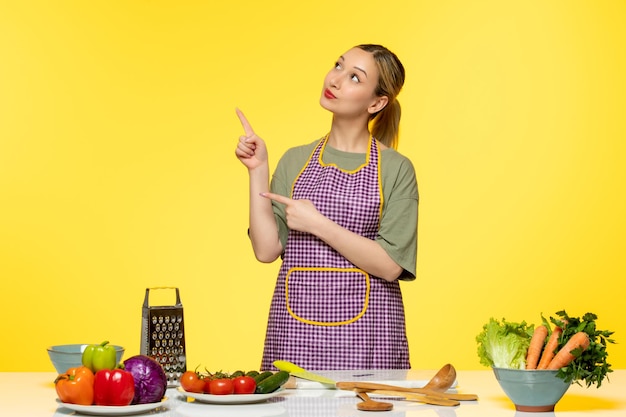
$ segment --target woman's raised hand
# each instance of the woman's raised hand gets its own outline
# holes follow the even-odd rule
[[[254,131],[243,113],[239,109],[235,109],[244,130],[244,135],[240,136],[235,152],[238,159],[249,169],[253,169],[263,164],[267,163],[268,159],[267,149],[265,143]]]

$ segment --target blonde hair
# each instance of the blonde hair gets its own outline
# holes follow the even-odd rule
[[[399,127],[401,115],[401,107],[396,97],[400,92],[403,86],[405,78],[405,69],[397,56],[392,52],[383,46],[375,44],[363,44],[356,47],[372,54],[375,62],[379,71],[379,78],[377,87],[375,93],[378,96],[384,96],[388,97],[388,103],[384,108],[370,117],[371,135],[387,146],[392,148],[397,149],[399,136]]]

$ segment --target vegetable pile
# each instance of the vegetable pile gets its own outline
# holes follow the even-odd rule
[[[162,399],[167,387],[167,381],[165,373],[160,364],[150,357],[142,355],[137,355],[126,360],[123,365],[116,363],[115,350],[106,346],[109,342],[104,342],[100,345],[91,345],[86,348],[83,354],[81,366],[68,369],[65,373],[58,375],[54,382],[57,395],[62,402],[82,405],[119,406],[157,402]]]
[[[607,361],[607,344],[616,342],[611,338],[612,331],[596,329],[597,316],[592,313],[587,313],[581,317],[571,317],[563,309],[547,320],[542,316],[542,323],[536,327],[523,321],[518,323],[497,320],[492,318],[483,326],[483,330],[476,338],[480,363],[486,366],[500,368],[525,369],[531,370],[536,369],[557,370],[557,376],[568,382],[575,382],[580,385],[584,382],[587,387],[594,385],[600,386],[605,377],[612,371],[611,366]]]
[[[217,395],[244,394],[265,394],[273,392],[277,390],[285,384],[289,378],[290,374],[284,371],[272,372],[269,371],[261,372],[254,370],[249,372],[237,371],[231,374],[223,372],[210,373],[212,372],[201,373],[197,371],[186,371],[182,376],[180,380],[181,387],[187,392]]]
[[[55,380],[55,389],[60,400],[65,403],[85,405],[112,406],[126,406],[131,404],[135,393],[135,387],[132,375],[128,372],[119,368],[111,370],[107,369],[98,370],[95,374],[87,366],[80,366],[68,369],[65,373],[59,375]]]

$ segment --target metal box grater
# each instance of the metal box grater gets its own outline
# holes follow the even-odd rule
[[[152,357],[161,364],[165,372],[170,387],[178,386],[180,377],[186,370],[186,354],[183,309],[180,299],[179,289],[174,287],[155,287],[146,289],[145,297],[142,310],[142,324],[140,353]],[[149,300],[150,290],[176,290],[176,304],[171,306],[150,306]]]

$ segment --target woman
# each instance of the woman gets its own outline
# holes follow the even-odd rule
[[[360,45],[345,52],[325,77],[320,105],[332,113],[331,130],[326,136],[310,144],[289,149],[280,160],[269,184],[268,152],[264,141],[257,136],[242,112],[236,110],[246,134],[240,137],[235,154],[248,169],[250,184],[249,235],[256,258],[262,262],[271,262],[282,256],[283,260],[271,304],[261,369],[272,369],[273,361],[279,359],[291,361],[307,369],[410,369],[402,297],[398,280],[414,280],[416,267],[418,195],[414,169],[410,161],[396,151],[401,108],[396,98],[404,82],[404,69],[397,56],[381,45]]]

